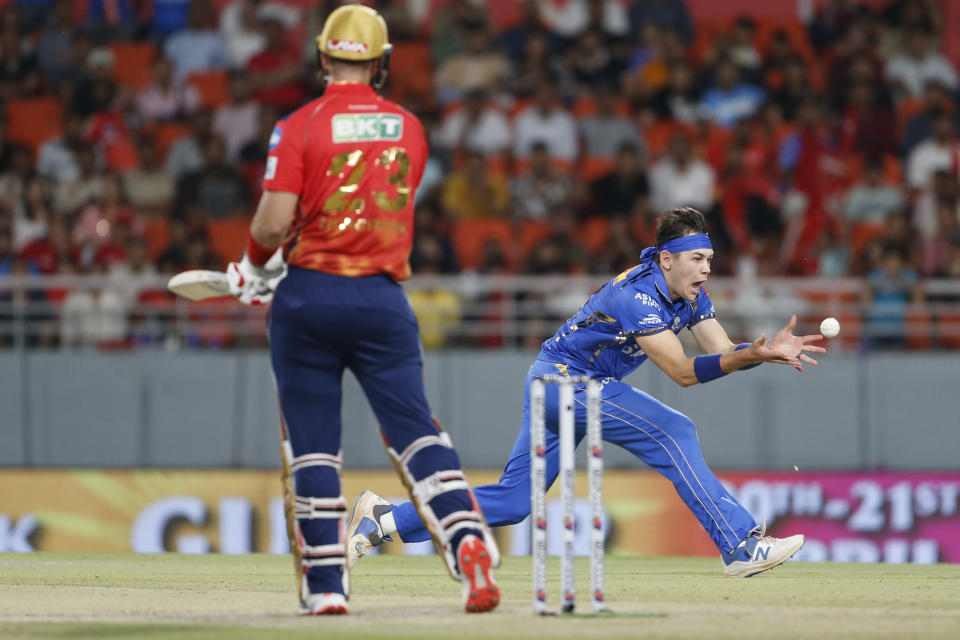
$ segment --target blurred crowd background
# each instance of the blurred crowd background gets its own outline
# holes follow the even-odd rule
[[[368,2],[386,16],[394,49],[386,94],[422,118],[432,147],[418,197],[412,265],[416,276],[602,276],[628,269],[653,239],[656,214],[672,206],[695,206],[707,215],[715,248],[714,274],[734,278],[856,278],[842,293],[861,308],[846,320],[874,324],[872,346],[958,347],[960,287],[929,285],[960,278],[960,152],[957,105],[960,14],[947,0],[781,0],[778,11],[738,13],[736,1],[720,7],[704,0],[384,0]],[[160,275],[191,268],[221,269],[242,253],[250,217],[258,199],[270,134],[276,120],[322,92],[313,39],[337,1],[179,0],[24,0],[0,4],[0,325],[30,324],[26,340],[0,329],[0,345],[128,345],[164,342],[163,330],[148,329],[149,312],[176,304],[157,284]],[[427,347],[447,344],[469,294],[450,285],[412,288]],[[35,275],[95,277],[102,285],[72,287],[65,277],[38,288],[4,286],[5,278]],[[235,328],[221,328],[191,339],[199,346],[235,345]],[[524,302],[524,294],[509,286],[505,292],[481,291],[487,302]],[[461,340],[475,346],[504,346],[480,330]],[[517,336],[514,343],[533,347],[553,326]],[[912,312],[931,301],[945,310]]]

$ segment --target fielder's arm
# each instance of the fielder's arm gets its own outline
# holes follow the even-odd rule
[[[714,318],[709,318],[698,323],[690,328],[692,334],[704,353],[710,354],[723,353],[727,353],[734,350],[736,346],[729,338],[725,331],[718,321]]]
[[[746,365],[762,362],[753,343],[746,349],[704,356],[692,357],[687,356],[680,341],[672,331],[666,330],[653,335],[636,337],[636,341],[650,359],[674,380],[678,384],[684,387],[708,381],[737,370]]]

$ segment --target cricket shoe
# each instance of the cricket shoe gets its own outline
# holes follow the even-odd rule
[[[458,550],[458,563],[462,577],[462,589],[466,613],[475,613],[491,611],[499,604],[499,589],[494,579],[491,571],[492,561],[490,554],[482,539],[474,535],[467,535],[461,540]]]
[[[721,555],[724,566],[724,575],[728,577],[746,578],[775,567],[793,556],[803,545],[805,541],[804,536],[799,534],[784,538],[777,538],[765,535],[766,523],[758,532],[753,532],[732,551]]]
[[[336,593],[323,593],[311,594],[306,597],[306,601],[301,606],[301,615],[327,615],[348,614],[348,609],[347,602],[344,594]]]
[[[355,500],[346,533],[347,543],[347,571],[351,570],[359,559],[385,541],[394,541],[389,535],[384,535],[380,523],[380,517],[385,513],[393,509],[393,505],[368,489],[359,494]]]

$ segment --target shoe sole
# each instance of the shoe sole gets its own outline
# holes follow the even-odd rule
[[[763,572],[770,570],[792,558],[802,547],[805,542],[805,537],[801,536],[800,543],[785,557],[774,561],[772,560],[758,568],[754,567],[749,567],[742,571],[737,573],[724,573],[725,577],[738,578],[748,578]]]
[[[347,570],[350,571],[362,556],[355,553],[350,542],[366,511],[366,504],[363,509],[359,508],[361,502],[367,496],[375,496],[372,492],[364,489],[355,499],[345,537],[347,544],[346,562]]]
[[[331,615],[342,615],[348,613],[348,608],[343,605],[333,605],[321,609],[317,611],[306,611],[301,613],[301,615],[306,616]]]
[[[491,611],[499,605],[499,589],[490,571],[491,565],[491,558],[482,540],[475,538],[463,542],[459,551],[459,565],[462,572],[469,581],[469,587],[465,604],[465,611],[469,613],[477,613]]]

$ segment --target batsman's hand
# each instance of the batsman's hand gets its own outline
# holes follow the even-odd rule
[[[264,305],[270,303],[277,286],[287,272],[287,268],[283,260],[282,251],[279,247],[263,267],[253,265],[245,254],[239,262],[232,262],[227,266],[226,275],[231,295],[237,298],[244,305]]]

